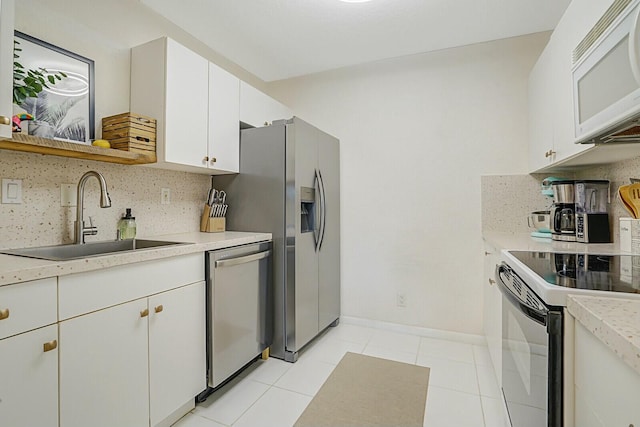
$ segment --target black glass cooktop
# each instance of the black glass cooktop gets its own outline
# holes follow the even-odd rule
[[[590,290],[633,293],[640,293],[640,255],[606,255],[544,252],[518,251],[508,251],[515,257],[550,284],[571,288]]]

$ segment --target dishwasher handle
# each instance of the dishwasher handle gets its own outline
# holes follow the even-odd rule
[[[219,260],[215,261],[215,268],[222,267],[228,267],[242,264],[259,260],[266,258],[270,256],[272,251],[270,250],[244,256]]]

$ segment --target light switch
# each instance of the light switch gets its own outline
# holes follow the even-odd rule
[[[14,179],[2,179],[2,204],[22,204],[22,180]]]

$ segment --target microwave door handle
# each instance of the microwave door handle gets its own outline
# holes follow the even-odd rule
[[[638,7],[635,16],[631,30],[629,34],[629,58],[632,71],[636,82],[640,85],[640,14],[640,7]]]

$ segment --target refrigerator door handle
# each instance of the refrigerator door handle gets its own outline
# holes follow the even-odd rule
[[[319,239],[318,250],[320,250],[322,246],[324,239],[326,224],[326,196],[323,178],[320,170],[318,170],[319,183],[320,187],[321,214],[320,219],[320,234]]]
[[[313,231],[315,244],[315,251],[317,252],[320,247],[320,234],[321,226],[319,223],[319,218],[321,218],[321,188],[319,170],[314,168],[315,179],[314,180],[314,187],[316,190],[315,194],[316,199],[314,216],[315,218]]]

